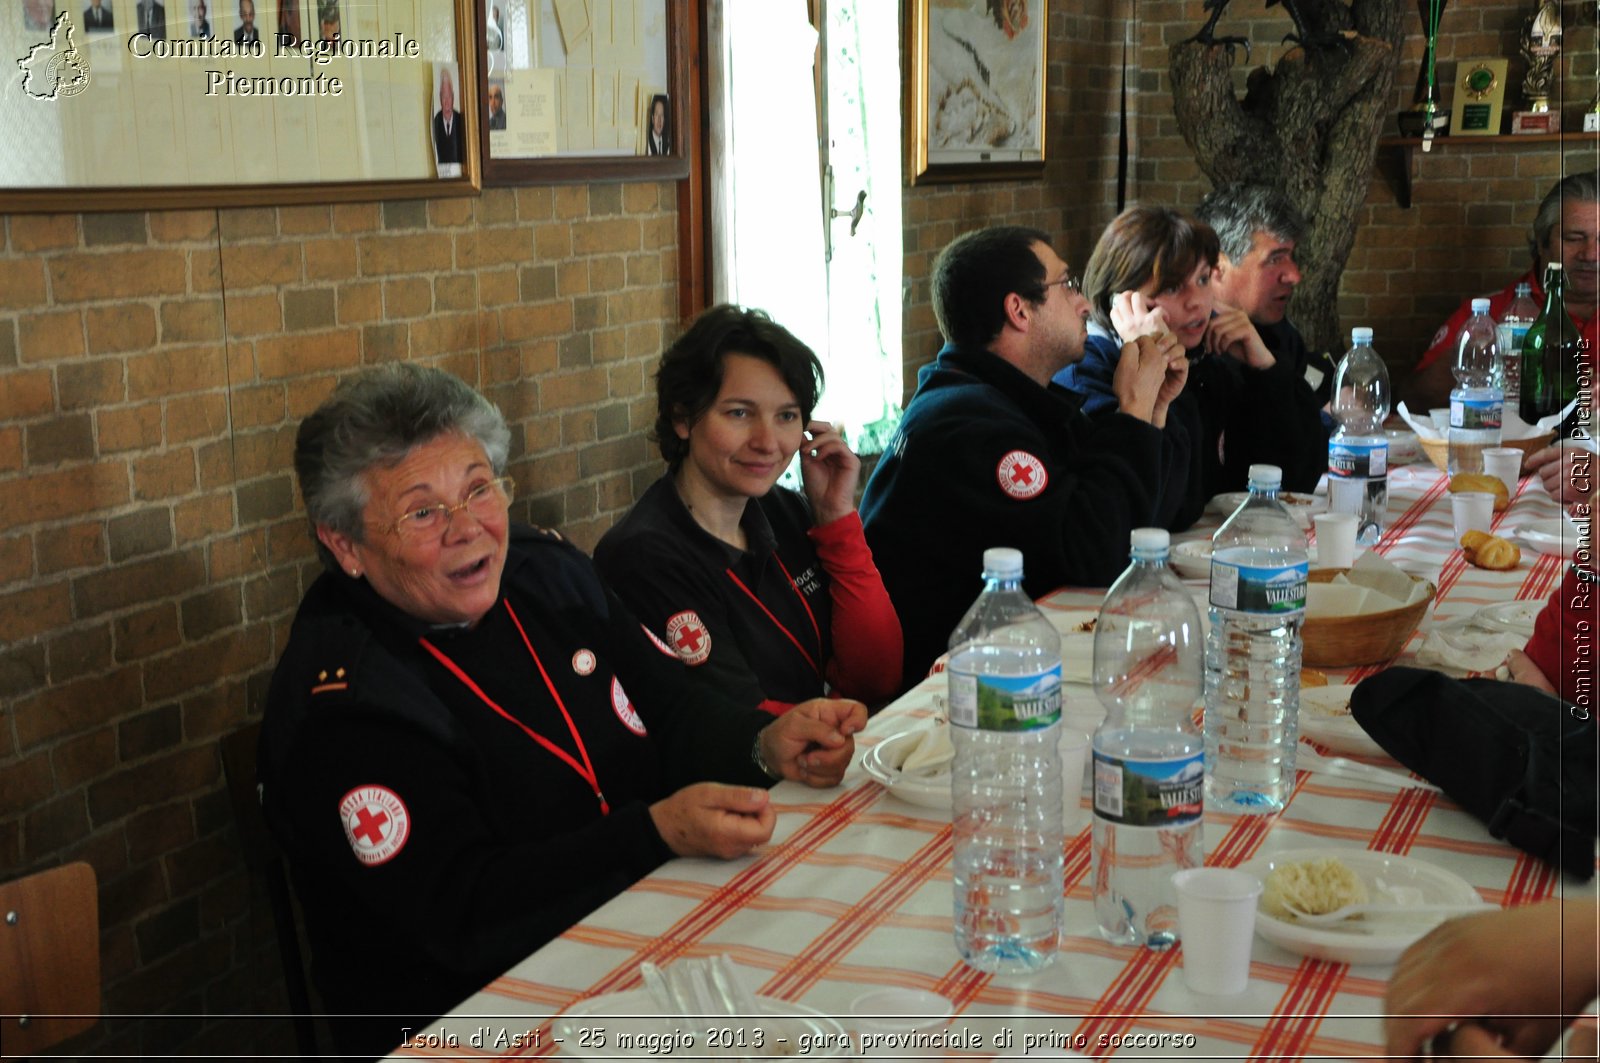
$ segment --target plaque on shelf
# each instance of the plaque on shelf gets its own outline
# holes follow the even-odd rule
[[[1500,134],[1502,110],[1508,62],[1505,58],[1489,57],[1463,60],[1458,64],[1455,101],[1452,109],[1450,135],[1491,136]]]
[[[1532,112],[1528,111],[1514,112],[1510,133],[1517,134],[1559,133],[1561,129],[1561,115],[1559,111]]]

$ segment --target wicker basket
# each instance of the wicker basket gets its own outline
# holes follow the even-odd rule
[[[1419,625],[1436,592],[1433,584],[1412,575],[1413,581],[1427,584],[1427,594],[1409,605],[1382,612],[1343,617],[1319,617],[1306,619],[1302,626],[1303,664],[1307,666],[1340,668],[1388,661],[1399,653]],[[1309,572],[1311,582],[1330,582],[1345,569],[1317,569]]]
[[[1446,439],[1431,439],[1418,437],[1421,447],[1435,467],[1443,472],[1448,470],[1448,443]],[[1522,450],[1525,456],[1550,444],[1556,434],[1552,431],[1532,437],[1516,440],[1505,440],[1501,445]]]

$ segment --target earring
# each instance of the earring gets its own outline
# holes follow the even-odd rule
[[[353,578],[360,578],[360,569],[352,567],[349,571],[349,575]]]

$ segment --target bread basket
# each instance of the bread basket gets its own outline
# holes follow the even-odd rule
[[[1436,593],[1435,585],[1412,575],[1412,581],[1427,584],[1427,592],[1422,598],[1405,606],[1377,613],[1364,613],[1360,615],[1307,618],[1302,625],[1302,658],[1304,666],[1341,668],[1387,661],[1396,656],[1417,629]],[[1345,569],[1313,569],[1308,576],[1311,582],[1330,582]]]
[[[1419,437],[1420,444],[1424,452],[1436,468],[1443,472],[1448,470],[1448,439]],[[1556,434],[1553,430],[1536,436],[1514,440],[1505,440],[1500,445],[1519,449],[1523,451],[1524,457],[1550,444]]]

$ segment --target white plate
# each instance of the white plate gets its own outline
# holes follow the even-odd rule
[[[1537,616],[1547,604],[1543,599],[1516,599],[1485,607],[1474,615],[1473,622],[1479,626],[1530,637],[1533,633]]]
[[[1208,539],[1199,539],[1176,543],[1172,545],[1169,557],[1169,565],[1184,579],[1209,579],[1213,543]]]
[[[1313,514],[1327,511],[1327,498],[1322,496],[1292,492],[1279,492],[1278,497],[1303,531],[1311,528]],[[1230,516],[1248,496],[1248,491],[1222,493],[1212,498],[1206,508],[1225,519]]]
[[[1578,523],[1564,517],[1552,519],[1532,522],[1519,526],[1514,533],[1524,544],[1543,554],[1572,559],[1585,532]]]
[[[1466,880],[1436,865],[1408,857],[1356,849],[1332,848],[1284,851],[1256,859],[1240,867],[1263,881],[1278,864],[1336,856],[1366,884],[1370,902],[1400,904],[1462,904],[1483,903],[1481,896]],[[1258,912],[1255,931],[1265,940],[1295,954],[1354,965],[1395,963],[1405,949],[1450,915],[1441,913],[1385,914],[1349,921],[1338,929],[1304,927]]]
[[[1335,752],[1382,756],[1387,755],[1385,750],[1365,732],[1350,713],[1350,699],[1355,686],[1342,684],[1319,687],[1303,687],[1300,691],[1299,729],[1301,734],[1326,746]]]
[[[886,787],[892,795],[916,806],[947,811],[952,810],[951,775],[948,767],[929,773],[903,774],[896,766],[929,728],[919,727],[891,735],[870,748],[862,757],[862,768],[868,776]],[[1090,726],[1083,726],[1090,720],[1074,715],[1071,708],[1064,710],[1060,742],[1081,741],[1099,725],[1097,720]],[[1082,779],[1074,789],[1073,783],[1063,780],[1071,796],[1082,791]]]
[[[1065,610],[1045,609],[1044,613],[1056,628],[1062,639],[1062,678],[1065,683],[1092,683],[1093,653],[1093,633],[1092,624],[1097,618],[1099,610]]]
[[[580,1000],[551,1023],[551,1035],[561,1039],[561,1056],[584,1059],[657,1058],[667,1054],[705,1058],[704,1033],[710,1026],[745,1031],[746,1045],[733,1055],[755,1059],[799,1056],[799,1037],[827,1037],[826,1048],[812,1047],[807,1057],[839,1058],[849,1056],[848,1034],[838,1021],[802,1004],[765,997],[755,998],[768,1018],[754,1023],[750,1020],[688,1019],[663,1016],[648,990],[638,989]],[[649,1043],[624,1048],[619,1045],[619,1035],[659,1035],[664,1043],[678,1031],[694,1036],[695,1046],[688,1048],[675,1045],[670,1053],[649,1050]],[[602,1025],[594,1020],[604,1016],[605,1045],[580,1045],[580,1030],[592,1030]],[[759,1030],[765,1046],[758,1050],[749,1040]]]

